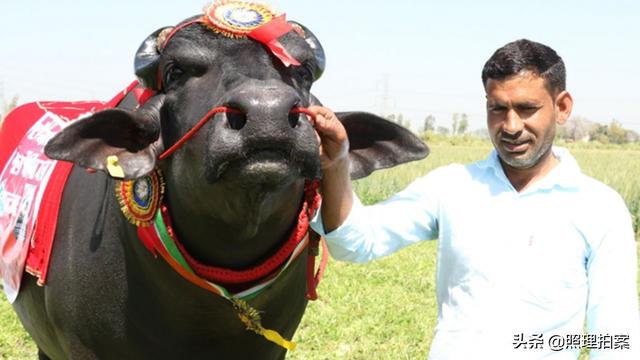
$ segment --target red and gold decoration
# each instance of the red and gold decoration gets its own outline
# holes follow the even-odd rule
[[[277,15],[268,5],[249,2],[230,0],[219,0],[208,6],[202,20],[205,25],[217,32],[229,37],[243,38],[247,37],[263,44],[277,57],[282,61],[285,66],[301,65],[293,56],[292,57],[277,39],[293,30],[299,33],[286,20],[286,14]]]
[[[263,44],[286,66],[301,66],[300,62],[287,51],[278,39],[292,30],[301,35],[301,28],[294,28],[292,24],[286,21],[286,14],[277,14],[266,5],[251,2],[231,0],[218,0],[205,8],[203,16],[195,20],[189,21],[167,31],[167,35],[163,33],[160,48],[165,48],[175,34],[186,27],[200,23],[219,34],[232,38],[248,38]]]
[[[206,24],[215,31],[229,37],[246,37],[247,34],[259,27],[269,22],[276,17],[275,12],[266,5],[256,3],[228,0],[214,2],[205,9],[204,22]]]
[[[157,168],[149,174],[136,179],[130,180],[117,181],[116,186],[116,195],[124,215],[131,223],[137,226],[147,227],[152,224],[160,206],[165,188],[164,180],[160,170]]]

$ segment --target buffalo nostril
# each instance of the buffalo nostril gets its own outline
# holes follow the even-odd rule
[[[300,117],[301,114],[300,114],[296,112],[290,112],[288,116],[288,121],[291,128],[295,128],[298,124]]]
[[[231,129],[238,130],[242,129],[245,125],[247,120],[245,114],[240,112],[234,112],[227,112],[226,115],[227,121]]]

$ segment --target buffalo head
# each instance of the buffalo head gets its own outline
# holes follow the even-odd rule
[[[186,20],[177,26],[157,30],[144,40],[136,55],[135,67],[141,83],[157,93],[136,110],[109,109],[74,123],[51,140],[45,149],[48,156],[58,159],[72,161],[81,166],[102,170],[106,169],[109,156],[117,155],[125,178],[136,178],[149,172],[159,164],[167,179],[169,201],[189,204],[189,210],[202,214],[226,214],[215,216],[244,229],[250,229],[244,221],[247,205],[258,212],[250,218],[258,219],[263,215],[262,208],[273,209],[269,194],[299,192],[305,179],[321,178],[317,139],[312,125],[305,115],[293,113],[292,109],[320,103],[310,92],[311,85],[324,71],[324,53],[319,42],[307,28],[295,23],[286,23],[290,29],[275,39],[286,54],[285,58],[265,43],[246,36],[239,36],[214,29],[200,15]],[[371,114],[361,113],[337,113],[348,131],[351,145],[352,178],[362,177],[377,169],[424,157],[428,152],[423,143],[405,129]],[[163,161],[158,160],[159,155],[186,134],[211,108],[226,106],[236,111],[211,115],[210,121],[177,151]],[[227,200],[230,194],[241,194],[241,205],[235,205],[236,200]],[[214,205],[207,199],[222,199],[228,206]]]
[[[286,66],[262,43],[246,38],[231,37],[211,30],[205,23],[197,22],[188,26],[194,19],[189,19],[174,28],[164,28],[155,32],[144,41],[136,55],[136,71],[142,83],[158,92],[146,104],[134,111],[115,109],[103,111],[73,125],[50,142],[46,150],[50,157],[73,161],[82,166],[104,170],[107,156],[116,155],[127,179],[146,174],[157,165],[158,155],[188,132],[211,108],[223,105],[239,111],[213,115],[209,124],[167,160],[163,166],[170,178],[176,175],[193,179],[197,188],[223,181],[254,185],[283,186],[300,177],[315,178],[320,176],[316,136],[305,115],[290,112],[293,108],[309,106],[311,100],[310,89],[313,81],[322,73],[324,59],[322,49],[310,31],[299,26],[300,32],[292,30],[278,40],[299,64]]]

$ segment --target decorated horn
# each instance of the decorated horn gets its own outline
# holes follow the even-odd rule
[[[288,22],[298,26],[302,29],[304,34],[304,38],[307,43],[311,48],[313,50],[317,65],[316,70],[314,76],[314,81],[319,79],[323,73],[325,69],[326,63],[325,53],[319,40],[308,28],[301,24],[297,22],[293,21]]]
[[[161,34],[166,34],[171,27],[165,27],[157,30],[147,37],[141,44],[136,53],[134,61],[134,71],[139,81],[144,87],[156,90],[159,84],[157,77],[157,73],[160,56],[159,45],[159,37],[162,37]]]

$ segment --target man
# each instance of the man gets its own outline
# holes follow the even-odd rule
[[[576,162],[566,149],[552,147],[556,124],[563,124],[571,114],[573,99],[565,89],[565,68],[562,60],[552,48],[528,40],[518,40],[498,49],[485,64],[481,77],[486,93],[487,123],[494,150],[486,160],[464,166],[456,164],[434,170],[388,200],[365,208],[351,190],[348,167],[348,140],[343,127],[330,110],[316,106],[316,129],[322,141],[321,152],[324,174],[322,182],[323,200],[321,213],[312,226],[327,239],[332,256],[340,260],[364,262],[390,254],[403,247],[427,239],[439,239],[437,275],[438,320],[430,352],[430,359],[577,359],[581,347],[591,347],[591,359],[640,359],[640,337],[636,277],[637,266],[636,246],[629,213],[621,197],[607,186],[581,173]]]

